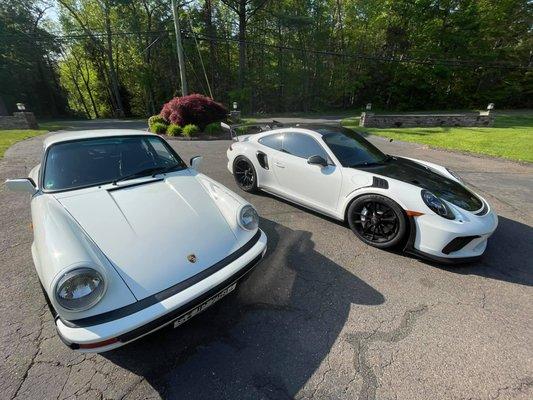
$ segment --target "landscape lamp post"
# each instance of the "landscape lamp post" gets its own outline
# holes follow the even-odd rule
[[[16,103],[17,108],[20,112],[24,112],[26,109],[25,105],[23,104],[25,103]]]

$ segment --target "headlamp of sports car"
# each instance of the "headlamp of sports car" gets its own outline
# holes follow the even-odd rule
[[[421,195],[424,202],[429,208],[437,214],[447,219],[454,220],[455,216],[451,209],[447,206],[445,202],[440,199],[428,190],[422,190]]]
[[[455,172],[452,170],[448,168],[445,169],[449,172],[447,173],[449,173],[456,179],[460,182],[462,183],[464,182],[462,178]]]
[[[103,276],[99,272],[92,268],[86,267],[82,267],[70,271],[64,274],[57,282],[55,288],[55,298],[59,305],[64,308],[71,311],[81,311],[89,309],[99,302],[105,293],[105,282]]]
[[[243,229],[248,230],[252,230],[257,229],[259,221],[259,217],[257,212],[254,207],[248,204],[241,207],[238,213],[237,218],[238,223]]]

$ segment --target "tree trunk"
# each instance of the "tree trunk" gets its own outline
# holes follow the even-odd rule
[[[216,35],[216,31],[212,19],[213,8],[212,5],[212,0],[205,0],[204,11],[204,15],[207,37],[208,37],[210,56],[210,79],[212,87],[213,92],[216,93],[216,84],[218,80],[217,67],[217,50],[215,41]]]
[[[106,1],[105,10],[105,24],[107,44],[106,53],[107,60],[109,67],[109,77],[111,82],[117,108],[116,113],[119,117],[123,117],[124,113],[123,104],[120,92],[118,80],[113,55],[111,24],[109,13],[110,13],[109,7]]]
[[[239,6],[239,34],[238,38],[239,42],[239,60],[238,81],[240,89],[244,89],[245,85],[246,53],[246,33],[247,21],[246,4],[246,0],[241,0]]]

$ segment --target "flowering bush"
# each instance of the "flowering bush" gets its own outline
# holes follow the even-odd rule
[[[183,126],[190,124],[194,124],[198,126],[202,129],[210,123],[221,121],[226,118],[228,111],[223,105],[205,96],[198,94],[193,94],[186,96],[173,98],[164,105],[160,114],[167,122],[178,125]]]

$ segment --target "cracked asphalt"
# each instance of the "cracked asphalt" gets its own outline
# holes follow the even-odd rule
[[[165,329],[115,351],[97,355],[81,355],[66,348],[59,339],[40,290],[30,253],[31,240],[29,198],[0,189],[0,310],[0,392],[5,399],[149,399],[154,398],[203,399],[533,399],[533,202],[533,166],[430,149],[422,146],[370,138],[375,143],[389,153],[425,159],[451,167],[488,200],[500,215],[500,226],[490,241],[485,257],[478,263],[459,267],[440,267],[405,255],[377,250],[362,243],[342,224],[269,196],[241,194],[256,206],[262,218],[261,227],[269,237],[268,255],[236,292],[178,329]],[[225,166],[227,141],[191,142],[171,140],[171,144],[186,160],[195,155],[204,155],[203,172],[238,192]],[[0,179],[23,176],[40,160],[42,136],[13,145],[0,162]],[[97,127],[140,127],[138,122],[122,123],[103,121]]]

